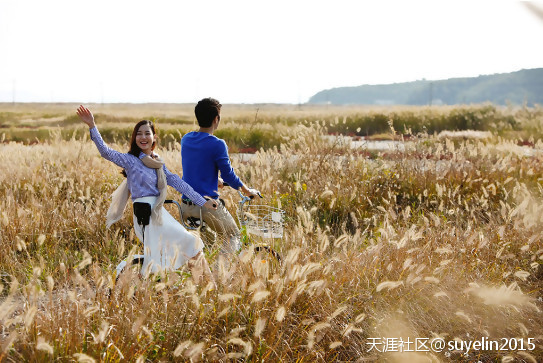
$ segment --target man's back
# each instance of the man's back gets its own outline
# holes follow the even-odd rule
[[[183,180],[193,187],[193,189],[203,196],[208,196],[214,198],[218,198],[218,172],[221,171],[221,177],[229,184],[236,189],[240,187],[242,183],[236,175],[230,164],[227,147],[225,142],[211,134],[204,132],[191,132],[182,137],[181,143],[181,153],[183,173]]]

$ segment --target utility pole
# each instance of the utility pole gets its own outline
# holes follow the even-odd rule
[[[301,81],[299,79],[297,83],[298,95],[298,110],[301,110],[301,89],[300,91],[301,87],[300,85]]]

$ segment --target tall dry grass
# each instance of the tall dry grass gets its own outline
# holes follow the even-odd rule
[[[201,361],[364,361],[471,361],[512,360],[539,361],[543,358],[542,245],[541,154],[525,155],[515,142],[498,139],[491,141],[446,141],[426,135],[401,149],[369,159],[364,152],[321,138],[329,124],[320,123],[309,126],[291,126],[280,147],[260,151],[250,162],[233,162],[243,180],[264,192],[265,202],[286,210],[286,231],[284,239],[276,244],[284,259],[280,265],[249,252],[228,265],[211,260],[218,287],[194,285],[187,271],[172,273],[159,281],[127,275],[115,283],[114,268],[121,259],[142,248],[133,235],[129,211],[113,230],[105,230],[104,216],[109,196],[122,179],[118,168],[101,158],[88,138],[64,140],[59,136],[46,143],[27,146],[15,143],[0,144],[0,161],[6,171],[0,175],[0,268],[2,275],[0,310],[0,357],[6,361]],[[513,338],[535,342],[535,349],[527,351],[407,352],[369,350],[372,339],[412,339],[425,337],[463,340]],[[180,171],[178,146],[160,151],[171,170]],[[235,213],[237,197],[233,191],[225,193],[228,207]],[[123,151],[127,145],[117,144],[112,147]]]
[[[288,132],[289,127],[301,124],[311,124],[323,120],[336,120],[327,127],[329,133],[376,138],[389,138],[389,123],[393,123],[398,132],[406,135],[424,133],[434,134],[447,130],[473,130],[490,132],[521,143],[533,143],[534,139],[543,138],[543,109],[539,104],[534,107],[512,106],[505,107],[487,104],[424,107],[418,106],[356,106],[312,105],[243,104],[239,105],[224,105],[221,116],[223,121],[217,135],[226,140],[233,151],[253,152],[262,147],[266,149],[280,144],[279,133]],[[130,135],[133,120],[152,119],[162,131],[163,140],[177,142],[183,134],[198,127],[193,110],[195,104],[92,104],[91,107],[99,124],[105,140],[109,142],[123,140]],[[78,104],[22,104],[0,103],[0,141],[17,141],[29,144],[48,140],[51,131],[60,131],[63,138],[68,141],[74,134],[79,138],[86,132],[73,111]]]

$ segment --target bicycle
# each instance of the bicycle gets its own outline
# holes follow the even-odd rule
[[[284,211],[278,208],[266,205],[250,204],[254,198],[245,196],[238,190],[240,197],[239,206],[236,213],[240,227],[242,245],[246,246],[253,245],[255,253],[259,253],[264,252],[272,256],[275,261],[281,263],[282,259],[280,254],[271,246],[264,241],[271,240],[282,239],[284,228],[283,224],[284,216]],[[172,204],[177,206],[181,222],[187,230],[195,230],[204,231],[208,228],[202,217],[202,211],[200,208],[200,218],[189,217],[185,219],[183,215],[183,211],[179,202],[171,199],[166,199],[163,204]],[[132,266],[140,269],[144,261],[144,255],[133,255],[130,265],[126,259],[120,262],[116,269],[116,276],[117,280],[127,266]],[[252,235],[255,239],[259,239],[260,243],[255,243],[251,237]],[[225,187],[230,185],[224,183]],[[264,197],[259,193],[260,198]]]
[[[240,197],[239,206],[236,212],[241,234],[241,243],[245,246],[254,245],[254,249],[256,253],[263,252],[269,253],[273,258],[279,262],[282,260],[280,254],[271,246],[264,241],[269,240],[282,239],[284,229],[283,225],[284,215],[284,211],[278,208],[266,205],[252,204],[253,198],[244,195],[238,191]],[[176,200],[166,200],[164,204],[174,204],[176,205],[184,227],[189,230],[197,230],[204,231],[208,228],[202,217],[201,210],[199,218],[189,217],[185,220],[181,206]],[[260,243],[254,243],[251,236],[260,238]],[[223,186],[229,186],[226,182]],[[260,198],[264,197],[259,193]]]
[[[238,191],[241,198],[237,214],[242,236],[241,241],[244,245],[251,244],[250,235],[257,236],[264,240],[269,240],[282,239],[284,230],[283,224],[285,212],[278,208],[265,205],[251,204],[252,198],[245,196]],[[272,255],[278,262],[282,261],[280,254],[267,244],[262,242],[254,246],[256,253],[264,251]]]

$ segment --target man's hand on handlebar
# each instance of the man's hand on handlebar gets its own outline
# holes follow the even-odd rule
[[[240,189],[248,198],[252,199],[258,196],[258,197],[263,198],[263,197],[260,192],[260,191],[257,190],[252,188],[248,188],[244,185],[242,185]],[[231,186],[227,183],[223,182],[223,185],[228,187]]]
[[[245,193],[248,197],[252,199],[258,196],[258,197],[263,198],[260,192],[260,191],[257,190],[252,188],[247,188],[247,192],[246,190]]]

